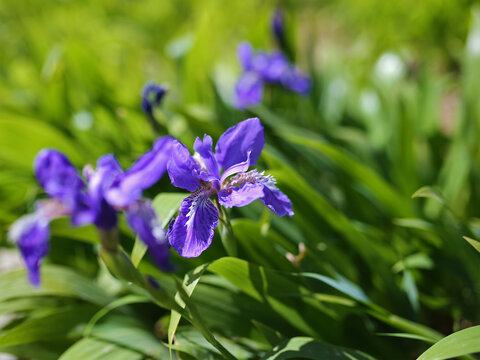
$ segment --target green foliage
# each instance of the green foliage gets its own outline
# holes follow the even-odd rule
[[[236,45],[246,38],[259,48],[273,49],[268,20],[277,2],[245,1],[59,1],[7,0],[0,3],[0,314],[0,352],[27,359],[324,359],[444,359],[479,352],[480,288],[479,256],[480,152],[479,12],[470,1],[381,2],[376,0],[308,2],[281,1],[286,13],[286,29],[296,63],[313,77],[312,94],[302,97],[274,88],[265,93],[263,105],[242,112],[230,106],[233,83],[240,70],[235,58]],[[94,163],[99,156],[113,151],[125,168],[149,148],[156,137],[140,108],[139,92],[147,79],[170,84],[163,106],[154,113],[165,131],[187,144],[207,132],[216,140],[225,129],[248,117],[259,116],[265,128],[267,144],[257,167],[276,177],[278,187],[292,199],[295,215],[291,218],[278,218],[258,202],[229,212],[238,257],[227,257],[217,230],[212,246],[198,258],[184,259],[171,250],[175,271],[167,275],[153,265],[142,242],[135,240],[124,222],[119,223],[122,250],[112,254],[98,251],[99,238],[93,226],[73,229],[66,218],[52,222],[51,252],[42,269],[42,286],[31,288],[15,260],[16,248],[5,239],[8,228],[17,217],[33,209],[34,201],[44,196],[32,173],[32,160],[40,148],[51,147],[65,152],[77,166]],[[166,227],[187,194],[176,192],[166,177],[144,194],[151,199],[162,226]]]
[[[431,347],[420,356],[417,360],[433,360],[431,359],[439,360],[452,358],[470,354],[477,353],[480,351],[480,346],[478,339],[480,330],[480,326],[475,326],[457,332],[442,339]]]

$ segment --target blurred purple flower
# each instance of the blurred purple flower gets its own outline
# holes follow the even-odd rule
[[[251,106],[257,105],[261,103],[263,88],[264,83],[269,84],[279,84],[286,88],[299,94],[304,95],[310,91],[311,81],[310,77],[301,72],[299,68],[289,62],[285,54],[278,50],[268,53],[260,51],[255,52],[249,43],[243,42],[238,46],[237,53],[239,61],[243,68],[243,73],[238,80],[235,87],[235,106],[241,109]]]
[[[258,118],[252,118],[241,122],[227,130],[219,139],[216,145],[214,154],[212,147],[212,137],[204,135],[203,140],[196,138],[194,145],[195,155],[191,156],[186,146],[176,140],[167,169],[173,185],[194,192],[182,201],[177,218],[170,223],[167,235],[170,243],[182,257],[195,257],[200,255],[204,250],[210,246],[219,218],[219,209],[211,202],[210,197],[214,197],[218,204],[227,208],[245,206],[257,199],[261,199],[266,206],[279,216],[293,215],[292,205],[288,197],[277,188],[273,177],[248,168],[256,163],[265,144],[264,130]]]
[[[141,102],[141,106],[143,110],[149,117],[153,117],[153,110],[155,106],[159,106],[167,90],[165,86],[159,85],[149,82],[143,87],[141,96],[142,100]]]
[[[87,166],[83,171],[88,181],[88,186],[65,155],[53,149],[45,149],[39,152],[34,163],[36,177],[51,199],[38,201],[35,212],[22,217],[13,224],[8,236],[18,244],[28,270],[30,282],[34,285],[40,284],[39,269],[40,263],[49,251],[49,221],[62,216],[70,216],[73,226],[79,226],[93,223],[99,230],[110,231],[117,226],[117,213],[123,210],[127,212],[127,220],[132,228],[147,245],[152,256],[159,266],[165,269],[171,268],[168,262],[168,243],[165,236],[165,231],[161,228],[149,201],[141,199],[142,191],[156,183],[165,172],[174,139],[170,137],[162,137],[157,140],[152,149],[139,158],[128,171],[123,171],[115,157],[110,153],[99,158],[96,169]]]

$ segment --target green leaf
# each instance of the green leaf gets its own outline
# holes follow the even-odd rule
[[[428,198],[436,200],[442,204],[446,204],[446,201],[440,193],[436,190],[429,186],[423,186],[415,192],[412,196],[412,198]]]
[[[423,336],[407,333],[377,333],[378,336],[394,337],[401,338],[417,340],[423,341],[431,344],[435,342],[431,339]]]
[[[402,260],[394,264],[392,268],[394,272],[398,272],[402,271],[406,269],[414,269],[412,268],[421,269],[431,269],[434,267],[434,263],[432,259],[427,255],[423,253],[416,253],[406,257]]]
[[[473,248],[479,252],[480,252],[480,242],[471,238],[464,236],[463,237]]]
[[[136,237],[133,249],[132,248],[131,259],[132,263],[137,269],[140,262],[144,256],[148,249],[147,245],[138,237]]]
[[[50,340],[53,338],[70,338],[78,335],[80,325],[85,324],[86,320],[92,316],[96,310],[96,307],[89,305],[70,307],[58,310],[52,314],[26,321],[0,336],[0,348],[10,346],[29,343],[44,340]]]
[[[397,218],[392,220],[395,225],[407,228],[422,230],[427,231],[431,231],[435,228],[433,224],[424,220],[417,218]]]
[[[328,285],[345,294],[361,302],[367,303],[371,303],[371,301],[361,288],[347,279],[338,274],[337,275],[337,279],[333,279],[329,277],[320,274],[310,273],[301,273],[298,275],[305,277],[312,278],[323,282]]]
[[[67,154],[73,163],[80,163],[84,162],[85,157],[75,146],[73,142],[58,130],[47,123],[24,117],[8,114],[0,114],[0,159],[5,160],[30,169],[33,163],[33,160],[40,149],[48,147],[57,149]]]
[[[119,346],[107,341],[91,338],[86,338],[78,341],[64,353],[62,355],[58,360],[134,360],[140,360],[144,358],[143,354]]]
[[[255,320],[252,320],[252,322],[256,328],[260,331],[265,338],[270,344],[270,345],[274,346],[280,343],[284,338],[279,332]]]
[[[326,321],[331,321],[331,317],[335,316],[333,311],[323,305],[316,300],[310,299],[304,295],[308,294],[308,290],[299,286],[297,282],[280,273],[275,272],[237,258],[225,257],[215,261],[209,266],[208,270],[226,279],[245,293],[257,301],[267,303],[275,311],[277,315],[285,320],[290,325],[304,332],[313,336],[319,336],[318,329],[313,322],[309,322],[309,317],[305,315],[307,310],[312,312],[311,316],[317,316],[317,322]],[[300,306],[303,306],[302,311],[298,310]]]
[[[409,216],[412,212],[411,206],[406,198],[402,197],[400,193],[371,169],[349,155],[337,147],[319,139],[317,135],[312,133],[310,136],[296,132],[289,131],[281,134],[285,139],[300,146],[311,148],[334,163],[350,176],[369,189],[370,193],[387,207],[391,211],[398,216]]]
[[[412,275],[410,271],[406,269],[403,274],[402,285],[404,289],[415,312],[418,312],[419,308],[418,295],[418,290]]]
[[[73,297],[101,305],[106,305],[114,299],[98,286],[91,280],[67,268],[49,265],[42,266],[41,274],[42,284],[37,288],[33,287],[27,280],[26,270],[18,270],[7,273],[0,274],[0,302],[17,297],[38,296],[48,295]]]
[[[186,274],[183,283],[183,290],[186,296],[190,297],[192,294],[202,275],[205,271],[209,264],[205,264],[198,267]],[[173,341],[174,335],[180,321],[181,317],[180,313],[172,309],[171,314],[170,321],[168,329],[168,341],[170,352],[170,358],[172,358],[172,354],[171,352]],[[184,308],[185,307],[185,303],[182,299],[181,295],[177,292],[175,299],[180,306]]]
[[[97,244],[100,242],[97,230],[95,226],[91,225],[73,228],[70,219],[67,217],[62,217],[64,218],[57,219],[51,222],[51,231],[52,235],[62,237],[69,239],[79,240],[85,242],[93,244]]]
[[[319,359],[340,360],[373,360],[374,358],[359,351],[331,345],[320,342],[312,338],[304,337],[294,337],[280,344],[262,358],[262,360],[275,360],[302,359],[310,359],[315,360]]]
[[[369,314],[394,328],[407,332],[414,335],[418,335],[428,339],[433,342],[437,341],[442,338],[442,334],[426,326],[400,317],[389,313],[381,308],[379,308],[368,312]]]
[[[144,357],[151,357],[162,360],[168,358],[168,350],[166,345],[155,336],[153,328],[148,328],[131,316],[123,316],[110,314],[103,322],[98,324],[92,329],[91,336],[94,338],[101,339],[120,346],[134,350],[144,355]]]
[[[134,295],[127,295],[127,296],[117,299],[103,308],[98,311],[90,320],[87,325],[84,332],[84,336],[88,336],[96,323],[103,317],[111,311],[119,307],[130,304],[137,303],[147,303],[151,301],[144,296]]]
[[[157,215],[161,222],[161,226],[164,227],[168,224],[179,208],[182,200],[189,195],[185,193],[161,193],[153,199],[152,205]]]
[[[20,312],[32,310],[36,309],[49,308],[53,308],[59,305],[58,299],[52,298],[40,298],[34,297],[32,298],[23,298],[0,302],[0,314]]]
[[[191,352],[194,356],[202,355],[197,353],[203,349],[208,351],[207,356],[211,354],[214,355],[221,355],[219,351],[211,343],[207,342],[200,332],[197,331],[190,328],[183,328],[177,332],[176,343],[172,348],[176,350]],[[252,358],[252,353],[248,351],[233,341],[222,337],[221,340],[225,347],[237,360],[246,360]],[[196,349],[193,352],[189,351],[192,347]],[[199,357],[199,359],[203,359],[205,357]]]
[[[453,358],[478,352],[480,352],[480,326],[474,326],[454,333],[440,340],[423,353],[417,360],[440,360]]]

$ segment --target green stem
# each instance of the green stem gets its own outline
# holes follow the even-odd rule
[[[220,215],[219,230],[222,243],[228,255],[232,257],[237,257],[237,243],[233,231],[232,227],[225,209],[219,205],[218,200],[216,200]]]

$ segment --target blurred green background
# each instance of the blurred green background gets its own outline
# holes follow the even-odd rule
[[[211,134],[215,141],[224,130],[243,119],[258,115],[264,124],[268,143],[259,165],[277,177],[279,186],[292,200],[296,215],[291,219],[276,219],[258,203],[232,212],[242,260],[276,273],[264,275],[265,294],[238,274],[233,278],[227,269],[243,269],[240,260],[224,259],[200,282],[193,298],[197,300],[206,324],[235,349],[237,358],[262,358],[277,343],[298,335],[357,349],[381,359],[414,358],[429,346],[425,342],[377,335],[400,332],[435,339],[480,322],[480,257],[462,237],[480,238],[480,141],[480,10],[474,1],[407,1],[351,0],[325,1],[233,1],[63,0],[59,1],[3,0],[0,5],[0,253],[14,249],[5,236],[14,219],[32,210],[35,200],[43,196],[31,170],[34,157],[41,148],[54,147],[66,153],[79,168],[108,152],[115,153],[125,168],[150,147],[156,137],[140,107],[140,91],[147,80],[168,84],[169,92],[156,116],[170,134],[190,145],[196,136]],[[244,112],[231,107],[234,82],[241,71],[236,59],[236,46],[245,39],[260,49],[275,48],[270,28],[271,15],[278,5],[285,11],[287,37],[296,63],[313,78],[312,92],[305,98],[274,88],[264,95],[264,104]],[[81,337],[76,332],[53,342],[47,335],[10,343],[1,337],[46,312],[50,305],[32,305],[16,308],[12,302],[32,297],[67,306],[89,303],[88,298],[66,299],[54,291],[43,293],[12,291],[23,282],[23,275],[8,272],[0,282],[0,310],[18,316],[0,331],[0,350],[30,358],[55,359]],[[65,220],[53,223],[52,251],[45,263],[69,268],[102,288],[107,280],[108,299],[92,303],[102,305],[132,291],[106,276],[96,259],[96,233],[89,228],[70,231]],[[217,237],[213,246],[198,259],[182,259],[174,254],[179,278],[196,266],[226,255]],[[191,344],[198,352],[178,348],[185,359],[219,357],[212,349],[187,340],[199,335],[184,323],[184,332],[178,332],[178,344]],[[169,313],[150,306],[146,310],[132,305],[130,315],[151,332],[153,319],[168,319]],[[296,288],[292,276],[309,272],[343,280],[368,297],[368,301],[347,286],[332,288],[304,276]],[[139,268],[161,279],[157,281],[175,293],[175,284],[144,259]],[[306,244],[306,256],[297,267],[286,260],[285,253],[298,254],[298,243]],[[146,195],[175,191],[166,178]],[[133,236],[122,223],[122,242],[129,252],[134,244]],[[165,323],[156,322],[157,338],[165,342]],[[150,356],[120,341],[136,354]],[[412,199],[412,194],[425,185],[419,197]]]

